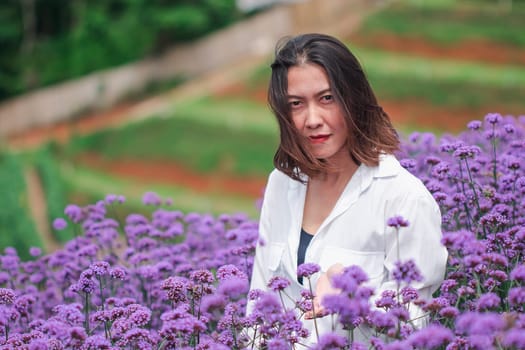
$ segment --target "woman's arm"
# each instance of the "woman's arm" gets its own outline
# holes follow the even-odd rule
[[[382,292],[386,290],[397,291],[399,283],[394,277],[395,264],[399,261],[403,264],[409,260],[414,262],[422,277],[421,281],[413,281],[409,284],[418,291],[420,298],[427,299],[431,298],[433,292],[437,289],[444,278],[448,253],[445,247],[441,243],[442,234],[441,227],[441,215],[438,206],[429,193],[418,196],[407,195],[389,204],[385,220],[395,216],[400,216],[408,221],[408,227],[387,227],[385,237],[385,257],[384,266],[387,271],[387,277],[377,290],[374,299],[380,298]],[[410,309],[412,319],[422,316],[422,312],[411,304]],[[400,287],[407,285],[401,281]]]

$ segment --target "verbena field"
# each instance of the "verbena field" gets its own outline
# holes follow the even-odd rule
[[[119,208],[127,205],[125,196],[110,194],[93,204],[84,206],[68,205],[62,216],[53,222],[55,231],[72,233],[76,236],[55,253],[44,256],[37,246],[28,250],[33,259],[21,261],[15,248],[6,248],[0,259],[0,348],[62,349],[289,349],[291,345],[300,344],[309,333],[302,326],[304,314],[312,309],[312,291],[307,287],[293,310],[281,305],[291,281],[276,276],[268,282],[269,291],[248,291],[254,251],[258,241],[257,222],[243,214],[225,214],[185,213],[174,207],[173,202],[148,191],[142,198],[143,204],[150,209],[148,214],[132,213],[124,217],[118,215]],[[422,179],[440,205],[443,216],[443,243],[449,250],[449,259],[445,281],[431,300],[422,300],[410,285],[421,278],[412,261],[399,260],[393,273],[398,287],[378,295],[364,284],[368,278],[358,266],[348,267],[331,281],[342,293],[324,298],[322,303],[336,322],[348,330],[346,334],[330,333],[318,336],[318,349],[525,349],[525,244],[525,162],[522,155],[525,148],[525,119],[489,114],[482,120],[472,121],[461,135],[436,137],[433,133],[412,133],[404,142],[399,157],[403,166]],[[422,328],[415,328],[409,316],[409,309],[417,306],[423,309],[431,322]],[[373,331],[368,344],[354,341],[353,332],[362,326]],[[319,270],[319,266],[307,263],[298,267],[298,274],[309,280]],[[399,216],[385,222],[400,234],[409,223]],[[247,300],[254,301],[254,312],[245,316]]]

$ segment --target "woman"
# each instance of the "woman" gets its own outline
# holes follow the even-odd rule
[[[268,93],[269,104],[277,118],[280,129],[280,143],[274,158],[275,169],[271,174],[266,188],[260,221],[260,238],[265,244],[257,247],[250,289],[266,290],[268,281],[274,276],[284,276],[293,282],[287,291],[296,300],[300,300],[300,291],[308,287],[307,282],[297,278],[297,266],[304,262],[320,264],[321,271],[312,276],[313,289],[317,291],[317,328],[319,333],[330,331],[331,317],[321,317],[323,311],[318,302],[324,294],[334,291],[326,286],[327,274],[340,271],[344,266],[356,265],[362,268],[369,277],[368,284],[376,289],[376,297],[384,290],[396,290],[396,283],[392,276],[393,265],[399,258],[403,260],[414,259],[424,279],[412,285],[423,298],[430,298],[443,279],[447,256],[446,250],[441,244],[441,217],[437,203],[421,182],[402,167],[393,155],[399,145],[399,140],[388,116],[379,105],[358,61],[345,45],[335,38],[319,34],[306,34],[287,39],[277,46]],[[387,226],[387,219],[399,215],[409,221],[409,226],[401,230],[398,242],[394,228]],[[314,343],[316,338],[313,320],[304,320],[305,325],[310,331],[309,343]],[[367,340],[366,330],[361,330],[356,339]]]

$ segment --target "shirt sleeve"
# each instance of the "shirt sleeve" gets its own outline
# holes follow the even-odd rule
[[[258,289],[266,291],[269,278],[268,264],[267,261],[268,251],[267,253],[269,243],[268,239],[271,228],[270,220],[269,220],[271,208],[271,200],[272,186],[271,175],[264,194],[259,223],[259,237],[255,253],[253,267],[250,284],[250,290]],[[254,306],[252,301],[248,300],[246,314],[250,314]]]
[[[397,291],[397,282],[392,275],[397,261],[404,263],[412,259],[423,278],[420,282],[415,280],[409,284],[418,291],[420,298],[429,300],[444,278],[448,253],[441,241],[442,236],[441,225],[441,214],[437,204],[429,193],[415,197],[408,195],[387,204],[387,218],[401,216],[408,221],[408,226],[396,229],[392,227],[386,227],[385,242],[385,258],[384,265],[387,271],[387,277],[376,291],[376,298],[380,297],[382,292],[386,290]],[[424,323],[423,312],[414,305],[410,305],[411,319],[418,319],[415,325],[420,326]]]

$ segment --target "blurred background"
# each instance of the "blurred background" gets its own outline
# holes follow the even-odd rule
[[[75,235],[73,226],[59,232],[52,227],[53,219],[64,216],[64,207],[69,203],[84,205],[103,199],[108,193],[126,196],[126,206],[111,206],[118,216],[145,211],[140,201],[145,191],[155,191],[164,198],[172,198],[174,209],[213,214],[243,212],[257,219],[256,200],[261,197],[277,143],[277,126],[266,104],[266,89],[275,41],[284,36],[304,32],[324,32],[341,38],[360,59],[381,103],[403,136],[415,131],[440,134],[461,132],[468,121],[492,112],[515,115],[525,114],[525,1],[521,0],[258,0],[9,0],[0,3],[0,249],[13,245],[24,258],[32,245],[52,251]]]

